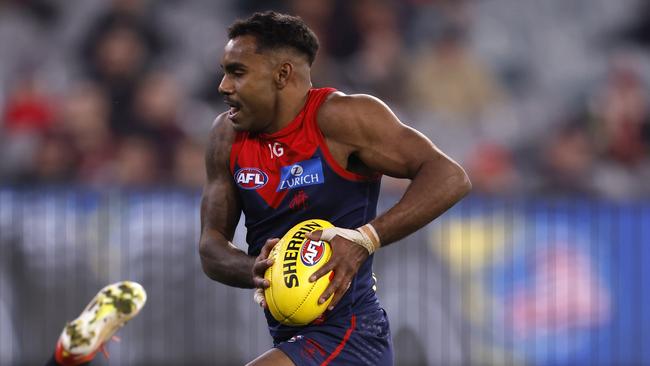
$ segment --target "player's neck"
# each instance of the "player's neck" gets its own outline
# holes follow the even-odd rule
[[[304,107],[307,100],[309,88],[289,92],[285,95],[279,97],[277,108],[277,112],[269,130],[265,131],[267,133],[273,133],[278,131],[285,127],[294,120]]]

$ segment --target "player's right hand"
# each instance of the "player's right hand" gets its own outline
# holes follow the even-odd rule
[[[252,270],[253,274],[253,283],[256,288],[254,295],[254,301],[263,308],[268,308],[264,297],[264,289],[270,287],[270,282],[266,279],[264,277],[266,271],[274,262],[273,258],[268,258],[269,254],[275,245],[279,242],[279,238],[275,238],[267,240],[260,253],[255,260]]]

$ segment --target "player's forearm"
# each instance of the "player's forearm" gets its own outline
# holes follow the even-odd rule
[[[387,245],[409,235],[427,224],[450,208],[471,191],[471,184],[464,170],[455,163],[445,160],[443,161],[431,161],[423,163],[411,182],[404,195],[399,202],[385,213],[371,222],[377,233],[383,246]]]
[[[199,249],[202,267],[204,272],[210,279],[230,286],[244,288],[253,288],[252,269],[255,258],[248,255],[246,253],[229,243],[216,243],[212,238],[202,238]]]

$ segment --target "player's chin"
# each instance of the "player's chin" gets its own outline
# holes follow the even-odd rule
[[[232,117],[229,116],[229,119],[233,127],[236,131],[248,131],[249,129],[249,124],[245,122],[247,121],[245,119],[241,118],[241,112],[238,112],[236,116]]]
[[[239,132],[246,131],[247,129],[239,123],[236,121],[231,120],[231,125],[233,126],[234,130]]]

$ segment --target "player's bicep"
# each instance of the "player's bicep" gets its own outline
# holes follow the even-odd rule
[[[241,206],[237,192],[231,179],[226,176],[221,176],[216,179],[209,181],[204,187],[201,205],[201,236],[205,235],[213,239],[224,239],[231,242],[241,214]]]
[[[207,176],[207,182],[204,187],[201,204],[201,225],[202,245],[207,241],[203,239],[216,239],[220,241],[228,241],[232,240],[241,212],[241,205],[236,187],[229,170],[229,155],[232,142],[232,135],[226,123],[218,118],[212,130],[206,152],[205,161]]]
[[[362,162],[370,169],[392,177],[403,178],[412,178],[422,164],[426,161],[440,159],[443,155],[426,137],[417,131],[407,126],[399,124],[395,124],[391,121],[390,123],[383,123],[382,130],[386,134],[374,136],[365,139],[363,144],[359,147],[356,153]]]
[[[451,159],[445,155],[424,135],[412,128],[403,124],[385,104],[375,98],[364,96],[356,105],[362,112],[358,113],[354,132],[357,136],[356,149],[355,153],[366,166],[373,170],[383,174],[399,178],[413,178],[423,163],[428,162],[452,163]]]

